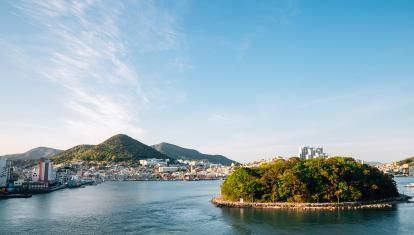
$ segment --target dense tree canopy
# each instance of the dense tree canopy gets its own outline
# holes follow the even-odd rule
[[[252,168],[245,168],[241,167],[235,170],[231,175],[227,177],[221,187],[221,193],[223,197],[229,200],[238,200],[242,198],[246,201],[253,202],[334,202],[374,200],[398,196],[397,188],[392,176],[384,174],[376,168],[358,162],[351,158],[337,157],[327,158],[329,159],[319,158],[304,160],[295,157],[288,160],[280,159]]]
[[[409,157],[411,158],[407,158],[396,163],[398,163],[398,165],[406,164],[413,165],[414,165],[414,157]]]
[[[153,158],[164,159],[171,159],[166,155],[126,135],[119,134],[110,138],[98,145],[79,145],[65,151],[61,152],[51,159],[56,163],[60,163],[75,160],[110,162],[108,161],[120,162],[135,162],[141,159]]]

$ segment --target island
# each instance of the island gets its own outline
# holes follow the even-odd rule
[[[279,159],[254,167],[240,167],[227,177],[221,186],[221,195],[212,199],[211,202],[220,207],[243,207],[266,208],[313,209],[346,209],[391,207],[397,202],[406,201],[411,197],[399,194],[393,176],[383,173],[376,168],[359,162],[351,158],[344,157],[316,158],[304,160],[294,157],[287,160]]]

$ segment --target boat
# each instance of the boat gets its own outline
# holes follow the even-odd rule
[[[406,185],[404,186],[407,187],[414,188],[414,183],[410,183]]]

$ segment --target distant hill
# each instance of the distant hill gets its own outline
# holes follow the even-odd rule
[[[399,166],[400,165],[406,164],[413,165],[414,165],[414,157],[411,157],[407,158],[403,160],[397,162]]]
[[[238,163],[224,156],[220,155],[210,155],[201,153],[196,150],[184,148],[179,146],[167,143],[159,143],[161,144],[153,145],[152,147],[160,152],[165,154],[170,157],[175,159],[192,160],[206,160],[212,163],[215,163],[225,165],[230,165],[233,163]]]
[[[122,134],[118,134],[108,139],[102,143],[97,145],[79,145],[67,150],[60,153],[53,157],[54,162],[59,163],[73,160],[96,161],[113,161],[117,162],[126,161],[131,161],[131,162],[149,158],[168,159],[170,158],[168,156],[126,135]]]
[[[12,154],[1,156],[3,158],[7,158],[10,160],[37,160],[41,158],[47,158],[62,152],[62,150],[55,149],[46,147],[39,147],[32,149],[24,153],[16,154]]]

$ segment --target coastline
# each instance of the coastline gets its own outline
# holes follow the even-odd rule
[[[173,181],[213,181],[224,180],[221,178],[213,178],[209,179],[189,179],[191,180],[185,179],[106,179],[104,180],[110,182],[110,181],[114,182],[123,181],[168,181],[166,182]]]
[[[8,193],[6,194],[0,194],[0,200],[4,199],[19,198],[28,198],[32,197],[32,194],[26,193]]]
[[[60,190],[67,188],[67,186],[65,185],[60,185],[56,186],[50,187],[46,189],[33,190],[29,191],[28,192],[28,193],[33,194],[40,194],[49,193]]]
[[[328,203],[302,203],[280,202],[262,203],[264,202],[242,202],[226,200],[220,197],[214,197],[209,201],[218,207],[241,208],[273,209],[292,210],[342,210],[365,209],[371,209],[392,208],[395,204],[403,202],[408,202],[412,197],[402,194],[400,196],[391,198],[372,201],[360,202],[350,202]]]

